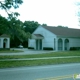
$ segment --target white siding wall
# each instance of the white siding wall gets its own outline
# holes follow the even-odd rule
[[[28,47],[31,47],[36,48],[35,45],[36,47],[35,43],[36,44],[34,39],[28,39]]]
[[[44,36],[44,39],[42,39],[42,48],[45,47],[52,47],[54,50],[54,38],[55,40],[55,48],[57,51],[58,47],[58,39],[60,39],[61,38],[63,42],[62,47],[63,45],[63,49],[62,50],[66,49],[65,48],[65,43],[64,45],[65,39],[68,39],[69,41],[68,49],[69,51],[70,47],[80,47],[80,38],[71,38],[61,37],[57,37],[57,36],[46,29],[40,26],[34,31],[33,35],[34,34],[40,34]],[[29,47],[34,47],[36,50],[36,40],[34,39],[29,39],[28,43],[29,42],[28,48]]]
[[[80,38],[69,38],[69,46],[72,47],[80,47]]]
[[[44,39],[42,41],[42,48],[45,47],[52,47],[54,50],[54,38],[56,38],[56,35],[47,30],[40,26],[34,31],[33,35],[34,34],[40,34],[44,36]],[[33,44],[34,46],[34,43]]]

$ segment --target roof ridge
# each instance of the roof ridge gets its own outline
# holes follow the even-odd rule
[[[48,30],[54,34],[58,36],[71,37],[79,37],[80,39],[80,29],[69,28],[61,27],[56,27],[48,26],[44,26],[42,27]]]
[[[60,28],[71,29],[80,30],[80,29],[76,28],[74,28],[64,27],[52,26],[43,26],[41,27],[45,27],[56,28]]]

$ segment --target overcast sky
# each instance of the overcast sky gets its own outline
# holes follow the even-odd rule
[[[49,26],[55,26],[60,25],[67,26],[71,28],[80,28],[78,25],[78,21],[77,17],[75,13],[76,13],[76,9],[75,4],[74,6],[76,0],[24,0],[24,2],[20,7],[20,8],[15,11],[17,11],[21,14],[20,15],[19,19],[22,21],[28,20],[33,21],[31,20],[36,21],[37,21],[41,24],[45,23]],[[1,9],[0,14],[2,14],[2,16],[6,16],[5,11],[4,13]]]

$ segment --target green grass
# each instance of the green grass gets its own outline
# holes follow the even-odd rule
[[[0,61],[0,68],[14,67],[18,67],[27,66],[35,66],[44,65],[48,65],[59,64],[72,63],[80,63],[80,58],[70,58],[66,59],[64,58],[62,59],[48,59],[44,60],[46,59],[42,60],[37,60],[29,61],[31,60],[25,61]]]
[[[15,67],[28,66],[33,66],[46,65],[60,64],[71,63],[80,63],[80,58],[78,57],[76,58],[61,58],[51,59],[37,60],[28,60],[24,61],[26,60],[23,61],[0,61],[0,68],[6,68],[11,67]],[[69,56],[80,56],[80,51],[67,51],[63,52],[55,52],[49,53],[43,54],[45,53],[41,54],[36,54],[30,55],[32,54],[28,55],[20,55],[16,56],[18,55],[10,56],[0,56],[0,58],[1,60],[8,59],[13,59],[26,58],[35,58],[48,57],[55,57],[66,56],[64,57]]]
[[[0,56],[0,59],[13,59],[26,58],[35,58],[48,57],[54,57],[67,56],[80,56],[80,51],[67,51],[63,52],[55,52],[49,53],[43,54],[45,53],[41,54],[34,54],[30,55],[32,54],[28,55],[17,55],[11,56],[13,55],[9,56]]]
[[[12,53],[23,52],[22,50],[0,50],[0,53]]]

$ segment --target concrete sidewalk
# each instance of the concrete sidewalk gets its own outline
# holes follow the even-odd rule
[[[33,50],[25,48],[22,49],[18,48],[14,48],[14,49],[15,50],[20,50],[24,52],[22,52],[10,53],[0,53],[0,56],[3,55],[1,56],[6,55],[23,55],[36,54],[41,54],[45,53],[56,52],[52,50],[53,51],[48,50],[50,51],[46,50],[48,51],[44,50]],[[13,50],[13,47],[12,49],[10,50]]]
[[[33,60],[39,60],[50,59],[54,59],[67,58],[80,58],[80,56],[65,56],[67,57],[63,56],[65,57],[48,57],[36,58],[29,58],[17,59],[1,59],[0,61],[20,61]]]

